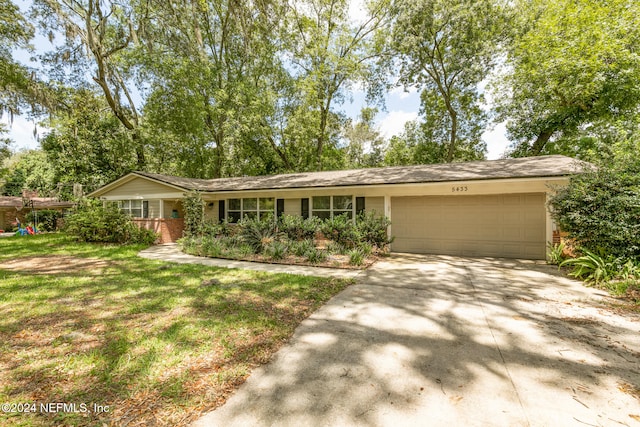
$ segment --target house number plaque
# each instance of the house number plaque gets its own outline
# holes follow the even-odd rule
[[[453,186],[452,188],[452,192],[456,193],[463,192],[467,192],[468,190],[468,186]]]

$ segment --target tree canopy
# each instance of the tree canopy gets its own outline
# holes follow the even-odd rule
[[[495,64],[501,43],[504,38],[507,19],[506,6],[495,0],[414,0],[396,2],[394,25],[391,30],[392,44],[400,65],[399,80],[406,86],[416,86],[421,92],[421,102],[424,121],[415,131],[432,147],[430,156],[433,161],[448,162],[482,156],[485,151],[481,136],[487,121],[487,115],[482,108],[483,97],[479,89],[480,83],[488,77]]]
[[[620,0],[597,2],[586,0],[565,0],[550,2],[539,0],[521,0],[516,3],[518,21],[515,33],[506,56],[506,72],[499,76],[497,98],[499,118],[506,121],[510,138],[513,142],[513,156],[559,153],[579,156],[594,143],[593,138],[602,139],[603,134],[611,133],[613,125],[625,124],[628,131],[637,133],[638,123],[637,119],[640,102],[640,28],[638,24],[640,4],[634,1]]]

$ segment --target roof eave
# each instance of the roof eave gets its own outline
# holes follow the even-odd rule
[[[537,175],[517,177],[511,177],[507,176],[503,177],[479,178],[457,179],[418,181],[413,181],[390,183],[350,183],[327,185],[294,186],[288,187],[273,187],[251,188],[229,189],[207,189],[202,191],[209,194],[222,193],[261,191],[290,190],[319,189],[325,189],[347,187],[391,186],[448,183],[476,181],[516,180],[539,179],[544,179],[565,178],[573,176],[573,173],[562,173],[564,174],[544,175]]]
[[[88,194],[87,197],[99,197],[105,193],[136,178],[142,178],[148,180],[167,186],[171,187],[180,191],[190,191],[190,189],[185,187],[178,186],[153,177],[148,176],[144,174],[140,173],[134,171],[127,174],[126,175],[111,182]]]

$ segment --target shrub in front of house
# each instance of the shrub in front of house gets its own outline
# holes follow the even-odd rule
[[[572,177],[568,186],[560,189],[550,201],[552,208],[552,215],[563,231],[568,232],[570,238],[575,239],[577,245],[593,253],[600,253],[628,259],[640,259],[640,160],[612,167],[602,165],[595,170]]]
[[[331,254],[343,255],[347,253],[348,251],[344,246],[336,242],[332,241],[331,241],[327,244],[326,248],[327,252]]]
[[[388,237],[387,230],[391,223],[391,222],[387,217],[380,215],[374,211],[365,212],[358,215],[355,225],[361,242],[365,242],[378,248],[383,250],[386,248],[392,243],[393,239]]]
[[[371,255],[374,251],[374,246],[368,242],[364,241],[362,241],[355,248],[363,253],[365,257]]]
[[[326,251],[313,247],[312,249],[308,249],[303,255],[305,259],[309,262],[313,264],[317,264],[326,261],[328,257],[328,255]]]
[[[359,230],[352,220],[346,214],[342,214],[329,219],[324,220],[320,229],[325,237],[326,238],[350,249],[355,247],[360,240]]]
[[[241,237],[244,243],[253,248],[255,254],[262,253],[267,246],[276,241],[280,241],[282,237],[278,231],[277,222],[270,217],[263,220],[256,218],[250,218],[246,217],[238,223],[238,233]]]
[[[317,231],[321,228],[322,220],[316,217],[311,217],[306,219],[300,216],[284,215],[278,220],[278,228],[280,232],[285,233],[288,239],[292,241],[300,241],[314,238]]]
[[[182,202],[185,214],[184,225],[184,236],[196,236],[203,235],[205,231],[205,204],[200,193],[196,191],[193,191],[186,194]]]
[[[293,262],[305,262],[316,264],[328,261],[331,254],[332,265],[339,265],[339,256],[345,256],[351,265],[357,266],[362,265],[371,254],[384,250],[389,241],[386,237],[386,231],[389,221],[373,214],[359,215],[356,224],[344,214],[324,221],[314,217],[308,219],[292,216],[285,216],[276,221],[271,215],[262,219],[246,217],[236,224],[229,224],[225,222],[220,224],[204,223],[202,235],[187,235],[179,241],[183,251],[194,255],[238,259],[264,260],[279,261],[289,258]],[[327,242],[316,242],[315,237],[320,234],[326,238]]]
[[[357,266],[362,265],[366,256],[363,250],[358,248],[354,249],[353,249],[348,253],[349,257],[349,264]]]
[[[279,241],[274,241],[264,247],[263,254],[267,257],[274,260],[281,260],[285,258],[288,254],[289,249],[289,245],[285,242]]]
[[[565,259],[561,245],[550,249],[550,258],[561,266],[572,268],[569,274],[587,282],[608,289],[615,295],[636,294],[640,288],[640,162],[636,158],[611,164],[601,165],[597,169],[572,177],[568,186],[560,189],[550,201],[553,216],[561,229],[569,234],[576,247],[577,257]]]
[[[311,239],[306,239],[304,240],[291,242],[291,246],[290,251],[297,256],[304,257],[306,253],[316,248],[314,241]]]
[[[79,205],[74,213],[65,218],[65,225],[64,230],[69,234],[76,237],[79,241],[103,243],[118,243],[122,244],[129,243],[153,244],[159,236],[151,230],[138,227],[127,214],[123,213],[115,206],[111,205],[103,206],[101,202],[92,202],[86,201]]]
[[[218,257],[222,256],[225,252],[226,247],[224,243],[219,239],[214,236],[209,235],[205,235],[200,238],[200,251],[202,256],[213,257]]]
[[[202,235],[209,235],[217,237],[228,237],[233,236],[237,234],[238,230],[235,224],[232,224],[226,221],[219,222],[212,220],[204,220],[202,227]]]

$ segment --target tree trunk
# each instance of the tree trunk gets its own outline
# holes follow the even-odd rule
[[[530,150],[529,149],[529,154],[536,156],[540,155],[546,144],[550,138],[553,134],[553,130],[545,130],[539,133]]]
[[[139,130],[136,128],[132,133],[132,138],[135,148],[136,152],[137,164],[137,169],[141,171],[145,170],[146,163],[146,159],[144,151],[144,143],[142,139],[139,134]]]
[[[451,128],[450,139],[447,156],[447,163],[451,163],[453,159],[456,143],[457,145],[457,115],[456,111],[451,108],[449,102],[447,102],[447,106],[451,119]]]
[[[267,139],[273,149],[283,162],[284,165],[287,170],[292,171],[293,169],[286,153],[278,147],[273,137],[268,135]]]
[[[321,118],[318,139],[317,138],[316,157],[316,170],[321,172],[322,168],[322,154],[325,142],[325,137],[327,122],[327,118],[328,112],[323,107],[321,110]]]

